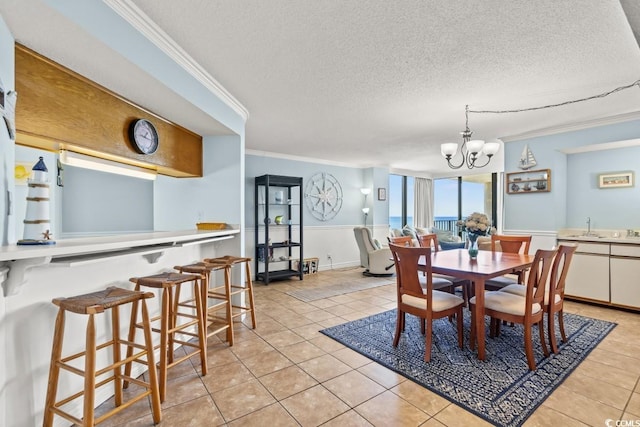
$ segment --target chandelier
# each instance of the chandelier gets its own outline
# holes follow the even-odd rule
[[[639,79],[630,84],[618,87],[606,92],[578,99],[565,101],[558,103],[532,107],[507,110],[470,110],[467,104],[465,109],[466,125],[465,129],[461,134],[463,138],[463,142],[460,148],[460,153],[462,157],[460,163],[453,163],[452,159],[457,153],[458,147],[458,143],[445,143],[441,144],[441,152],[443,156],[447,161],[449,167],[453,169],[458,169],[465,165],[470,169],[483,167],[489,164],[493,155],[497,153],[500,147],[499,142],[492,142],[486,143],[481,140],[471,140],[472,133],[469,128],[468,123],[468,113],[491,114],[496,114],[515,113],[539,110],[564,106],[576,103],[603,98],[620,91],[636,87],[640,88],[640,79]],[[484,164],[478,164],[478,160],[483,154],[488,158]]]
[[[458,150],[458,143],[445,143],[441,144],[441,152],[447,161],[449,167],[453,169],[458,169],[465,165],[469,169],[487,166],[491,160],[492,156],[498,152],[500,145],[498,142],[490,142],[486,143],[482,140],[470,140],[473,132],[469,129],[468,122],[469,107],[467,104],[465,109],[466,123],[465,130],[461,132],[463,142],[460,148],[461,159],[459,163],[452,162],[452,159],[456,154]],[[478,164],[479,157],[484,154],[488,159],[482,164]]]

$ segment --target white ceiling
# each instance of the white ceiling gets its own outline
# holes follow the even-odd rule
[[[138,7],[240,102],[250,113],[245,132],[247,149],[370,166],[381,166],[436,175],[449,172],[439,152],[441,142],[459,142],[459,132],[464,129],[464,105],[474,110],[506,110],[547,105],[594,95],[631,83],[640,78],[640,50],[631,27],[640,28],[640,8],[634,0],[624,0],[624,7],[616,0],[459,1],[417,0],[399,2],[327,0],[319,1],[280,0],[258,1],[199,0],[120,0]],[[18,41],[176,123],[204,135],[227,132],[223,126],[97,40],[41,0],[1,0],[0,13]],[[599,99],[541,111],[505,114],[470,114],[469,125],[475,137],[488,140],[640,111],[640,89],[633,88]]]

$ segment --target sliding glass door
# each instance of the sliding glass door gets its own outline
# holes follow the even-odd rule
[[[434,179],[434,227],[450,231],[460,235],[456,222],[474,212],[484,213],[491,219],[493,224],[497,224],[497,200],[496,196],[497,190],[497,174],[481,174],[461,177]]]

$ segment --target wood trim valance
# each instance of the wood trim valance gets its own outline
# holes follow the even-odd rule
[[[63,148],[99,157],[156,170],[161,174],[179,177],[202,177],[202,137],[174,124],[132,103],[107,89],[21,45],[16,45],[15,59],[16,89],[18,96],[16,107],[16,143],[54,151]],[[158,131],[161,145],[153,155],[142,155],[135,151],[127,137],[129,124],[138,117],[150,120]]]

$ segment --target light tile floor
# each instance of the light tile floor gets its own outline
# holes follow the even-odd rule
[[[342,283],[376,279],[363,277],[359,268],[319,272],[304,279],[276,282],[266,286],[259,282],[254,284],[258,327],[254,330],[241,323],[236,323],[234,347],[230,347],[223,341],[210,338],[208,349],[209,374],[201,377],[197,357],[170,370],[167,398],[163,405],[163,426],[319,426],[480,426],[489,424],[452,403],[319,333],[320,329],[395,308],[395,279],[385,279],[389,284],[365,290],[306,303],[285,294],[292,289],[330,286]],[[619,323],[617,327],[526,421],[525,426],[606,426],[606,420],[640,420],[640,314],[573,302],[566,302],[565,311]],[[152,426],[149,403],[142,400],[116,417],[107,420],[100,426]],[[99,409],[109,408],[109,401]]]

